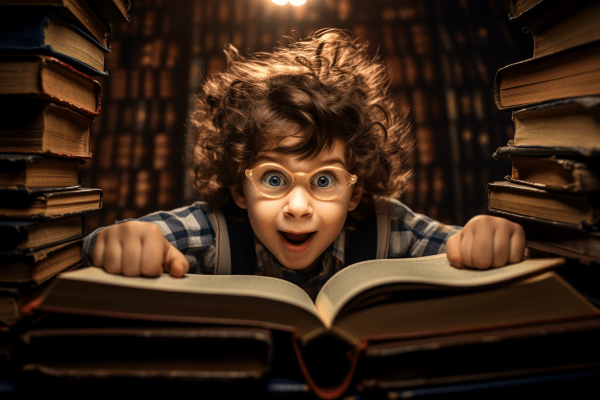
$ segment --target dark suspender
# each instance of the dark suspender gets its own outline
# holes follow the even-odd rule
[[[345,267],[361,261],[372,260],[376,259],[377,247],[377,221],[376,214],[372,213],[363,221],[358,221],[356,230],[347,231],[349,235],[348,246],[345,252]]]
[[[256,266],[256,255],[254,247],[254,238],[253,231],[248,220],[239,221],[235,220],[235,216],[241,217],[245,213],[231,201],[223,210],[226,222],[230,245],[231,267],[231,275],[254,275]],[[234,219],[230,218],[233,214]]]
[[[234,217],[244,215],[244,212],[232,202],[223,208],[229,237],[231,261],[231,271],[232,275],[254,275],[256,266],[256,256],[254,244],[254,235],[249,221],[239,221]],[[345,265],[350,265],[362,261],[376,259],[377,241],[377,222],[375,212],[363,221],[358,221],[356,230],[348,231],[349,237],[348,242],[348,246],[345,252]]]

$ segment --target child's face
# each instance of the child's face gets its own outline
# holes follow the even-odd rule
[[[242,190],[232,188],[231,192],[234,200],[239,207],[247,209],[251,225],[258,238],[284,267],[305,273],[312,271],[319,264],[322,253],[331,245],[342,229],[348,212],[357,207],[362,195],[362,185],[352,185],[344,189],[334,200],[319,200],[313,197],[307,189],[304,177],[298,177],[290,192],[277,199],[266,198],[248,177],[244,180]],[[302,160],[294,156],[265,148],[258,153],[256,158],[249,170],[265,163],[277,163],[293,173],[301,172],[310,173],[322,167],[329,166],[346,169],[345,143],[337,140],[330,152],[323,152],[314,158]],[[276,174],[275,178],[268,172],[263,179],[272,179],[268,184],[281,185],[280,177]],[[300,139],[289,136],[280,143],[282,147],[291,145]],[[321,176],[322,181],[318,177],[310,182],[325,186],[330,182],[326,176]]]

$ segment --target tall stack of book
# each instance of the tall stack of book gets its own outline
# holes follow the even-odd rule
[[[102,208],[102,190],[97,188],[85,188],[79,177],[78,167],[91,157],[90,129],[101,108],[101,85],[94,77],[109,75],[104,69],[104,56],[110,51],[107,42],[111,20],[128,20],[128,0],[52,0],[20,1],[0,0],[0,331],[9,332],[24,316],[23,309],[29,300],[34,298],[61,272],[81,265],[82,239],[85,234],[85,218],[87,213]]]
[[[506,177],[506,181],[488,183],[487,205],[489,212],[507,217],[519,222],[525,227],[528,239],[528,247],[567,257],[585,264],[600,263],[600,29],[600,2],[591,0],[540,0],[536,1],[512,0],[509,20],[525,25],[524,32],[532,33],[534,44],[533,57],[500,69],[496,76],[494,94],[498,109],[511,111],[515,129],[514,138],[494,153],[494,158],[508,157],[512,162],[512,174]]]

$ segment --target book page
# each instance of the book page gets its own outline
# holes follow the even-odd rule
[[[326,322],[326,326],[330,327],[337,314],[348,301],[362,292],[378,286],[399,283],[414,283],[456,287],[474,287],[488,285],[524,276],[562,264],[565,260],[561,258],[539,259],[530,259],[514,264],[499,268],[493,268],[485,270],[459,269],[452,267],[449,263],[445,253],[431,256],[413,258],[373,260],[360,262],[345,268],[336,274],[324,285],[315,302],[316,308]]]
[[[175,278],[165,273],[156,278],[144,277],[132,277],[110,274],[97,267],[89,267],[73,271],[62,273],[60,279],[74,280],[88,282],[99,283],[107,285],[127,287],[150,290],[194,293],[240,295],[263,298],[290,304],[305,310],[314,315],[321,320],[312,301],[305,291],[294,284],[281,279],[269,277],[248,275],[210,275],[188,274],[180,278]]]

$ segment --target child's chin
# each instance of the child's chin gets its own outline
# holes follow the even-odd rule
[[[289,270],[293,270],[294,271],[302,274],[306,274],[312,272],[318,264],[320,260],[318,259],[317,259],[308,264],[304,263],[301,264],[297,263],[287,263],[287,265],[283,263],[282,264],[283,266]]]

